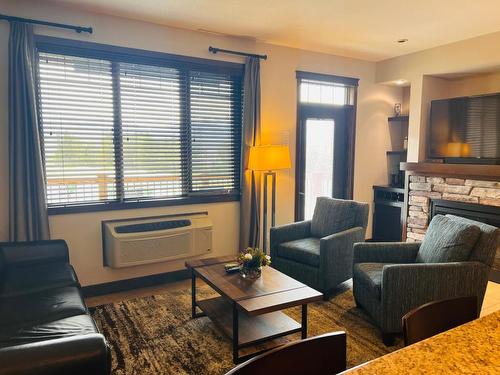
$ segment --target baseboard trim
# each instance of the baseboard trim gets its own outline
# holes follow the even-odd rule
[[[136,278],[120,280],[112,282],[92,285],[83,287],[82,290],[84,297],[91,297],[141,288],[178,281],[190,278],[190,271],[186,269],[182,270],[165,273],[145,276]]]

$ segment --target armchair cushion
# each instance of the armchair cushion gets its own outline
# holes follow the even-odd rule
[[[278,256],[286,259],[295,261],[299,263],[307,264],[315,267],[319,267],[320,257],[320,239],[312,237],[307,237],[309,238],[305,238],[287,242],[285,242],[279,245],[277,251]]]
[[[355,227],[356,215],[356,209],[359,203],[353,201],[336,199],[325,197],[319,197],[317,200],[311,224],[311,235],[320,238]]]
[[[358,280],[360,284],[368,290],[372,292],[377,298],[379,301],[381,298],[381,288],[383,272],[384,265],[390,264],[388,263],[358,263],[354,265],[353,270],[354,277]]]
[[[431,222],[421,245],[416,259],[418,263],[436,263],[459,262],[468,260],[472,250],[477,242],[481,232],[479,228],[475,225],[463,222],[457,221],[452,218],[440,215],[436,215]]]
[[[445,215],[449,218],[452,218],[453,220],[469,224],[475,225],[482,231],[474,248],[471,253],[469,260],[472,261],[477,261],[486,264],[487,266],[491,266],[495,257],[496,251],[500,241],[500,229],[491,225],[452,215]]]

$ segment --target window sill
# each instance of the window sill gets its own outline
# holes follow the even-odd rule
[[[241,196],[238,194],[221,194],[219,195],[196,196],[186,197],[172,198],[160,200],[115,202],[71,206],[49,207],[48,212],[49,215],[53,215],[79,213],[104,211],[133,209],[169,206],[176,206],[196,204],[207,203],[213,203],[239,201]]]

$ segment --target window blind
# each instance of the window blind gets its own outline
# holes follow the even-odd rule
[[[191,193],[219,191],[233,192],[239,190],[239,168],[235,168],[234,161],[240,159],[240,141],[241,128],[232,124],[240,123],[241,101],[241,86],[229,76],[218,74],[209,74],[201,72],[192,72],[190,76],[190,103],[192,172],[191,185]]]
[[[181,196],[183,192],[182,185],[183,170],[187,167],[181,162],[185,159],[187,150],[182,145],[183,133],[187,131],[182,128],[182,119],[183,105],[181,99],[181,92],[185,90],[178,69],[125,63],[120,63],[120,96],[121,124],[123,151],[123,187],[125,199],[158,198]]]
[[[498,136],[500,128],[500,118],[497,116],[500,111],[500,99],[496,96],[480,96],[467,98],[467,111],[466,115],[467,123],[460,132],[459,137],[470,145],[471,152],[470,157],[483,158],[496,158],[500,157],[500,140]]]
[[[115,178],[113,88],[110,62],[96,59],[65,56],[48,53],[39,53],[39,91],[41,106],[41,116],[43,120],[43,134],[44,154],[47,188],[47,205],[74,203],[84,203],[115,200],[117,196]]]
[[[39,49],[39,103],[47,186],[48,207],[74,206],[94,204],[110,204],[202,196],[239,195],[240,171],[242,74],[219,66],[213,67],[206,60],[165,62],[155,56],[149,64],[149,55],[138,55],[136,63],[132,54],[115,54],[99,50],[96,57],[91,53],[71,48],[69,53],[56,53],[48,47],[49,51]]]

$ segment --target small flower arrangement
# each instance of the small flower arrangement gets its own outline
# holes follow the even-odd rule
[[[240,274],[245,278],[254,279],[260,277],[261,273],[261,267],[267,266],[271,264],[271,257],[263,252],[261,249],[249,247],[238,255],[238,263],[240,264],[241,268]]]

